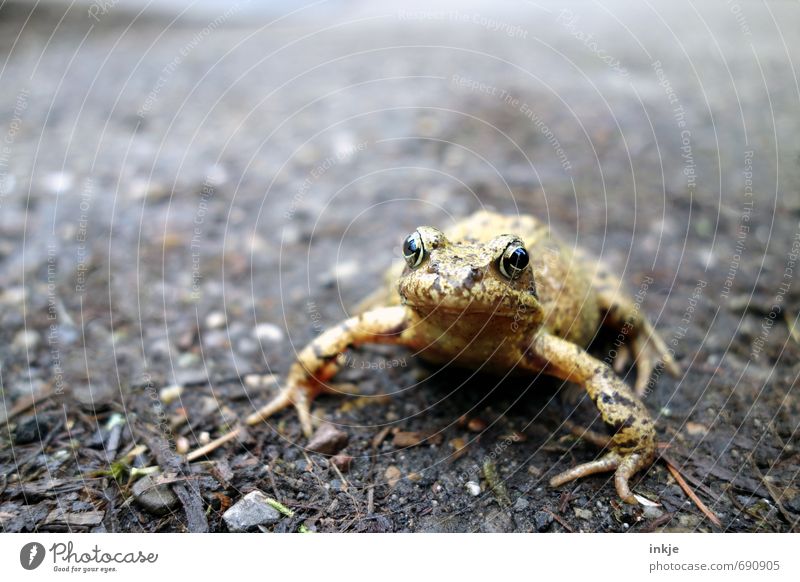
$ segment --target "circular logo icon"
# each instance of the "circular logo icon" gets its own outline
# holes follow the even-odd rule
[[[30,542],[23,546],[20,552],[20,562],[23,568],[27,570],[33,570],[40,566],[45,557],[45,549],[43,545],[37,542]]]

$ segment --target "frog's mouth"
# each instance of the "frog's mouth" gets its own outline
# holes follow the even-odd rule
[[[435,304],[425,303],[415,303],[402,297],[401,301],[403,305],[417,312],[428,316],[438,314],[456,317],[481,316],[482,317],[513,317],[514,313],[509,311],[501,305],[481,305],[477,302],[473,300],[465,304],[456,306],[447,304],[443,302]]]

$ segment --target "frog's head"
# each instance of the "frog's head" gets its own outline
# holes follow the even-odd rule
[[[482,314],[486,318],[518,318],[529,322],[541,319],[542,310],[539,302],[529,256],[520,237],[510,234],[502,234],[485,243],[455,243],[448,240],[440,230],[431,227],[421,226],[404,240],[403,249],[406,266],[399,281],[398,289],[402,302],[418,312],[428,315],[435,313],[453,316]]]

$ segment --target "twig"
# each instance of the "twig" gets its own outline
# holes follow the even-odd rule
[[[41,394],[36,396],[31,395],[20,398],[14,406],[8,411],[4,413],[0,413],[0,424],[3,424],[37,404],[42,404],[48,400],[56,394],[52,387]]]
[[[562,517],[549,509],[544,510],[551,515],[556,521],[570,533],[574,533],[574,529],[570,527]]]
[[[238,437],[241,433],[241,427],[237,427],[224,435],[191,452],[186,455],[186,461],[191,462],[200,458],[215,450],[226,443]]]
[[[685,473],[684,476],[685,480],[691,484],[696,488],[713,499],[718,499],[718,496],[706,485],[696,477],[689,473]],[[662,451],[658,456],[663,457],[665,461],[676,467],[679,465],[670,457],[667,457]],[[663,451],[670,447],[667,443],[659,443],[659,448]],[[660,446],[664,444],[664,448]]]
[[[695,504],[702,513],[715,525],[721,529],[722,525],[718,517],[702,502],[679,472],[677,468],[672,463],[669,458],[662,455],[662,459],[664,460],[669,471],[678,483],[681,488],[686,494]]]
[[[673,518],[673,514],[669,513],[664,513],[664,514],[647,523],[644,527],[639,530],[640,532],[645,533],[649,533],[654,531],[658,528],[664,525],[669,522]]]
[[[272,468],[268,463],[265,467],[270,483],[272,490],[276,500],[281,501],[281,497],[278,493],[278,491]]]
[[[349,484],[347,480],[342,473],[338,467],[329,459],[328,461],[330,466],[332,467],[342,482],[344,491],[347,491]]]

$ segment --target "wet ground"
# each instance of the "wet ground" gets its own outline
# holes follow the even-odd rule
[[[244,3],[211,13],[133,15],[92,3],[72,10],[6,4],[0,11],[0,391],[0,525],[3,531],[227,531],[223,513],[256,488],[282,506],[261,528],[269,531],[791,531],[800,519],[798,428],[798,305],[800,89],[795,61],[800,44],[795,3],[653,6],[527,4],[524,9],[478,3],[445,10],[334,4],[267,15]],[[558,491],[547,485],[550,475],[597,456],[597,449],[572,437],[563,420],[589,425],[596,419],[591,404],[564,397],[558,382],[506,381],[454,371],[439,372],[397,348],[356,349],[339,379],[357,384],[364,397],[320,397],[314,411],[345,433],[329,452],[345,447],[338,459],[308,451],[293,413],[244,431],[239,422],[273,394],[297,351],[323,329],[344,318],[399,256],[400,241],[420,223],[444,227],[482,206],[538,215],[564,239],[599,255],[620,275],[672,347],[685,372],[678,379],[661,375],[644,401],[656,420],[665,457],[634,482],[634,491],[658,506],[621,505],[607,476],[592,477]],[[189,463],[182,456],[233,430],[238,436]],[[137,475],[155,470],[156,488],[134,491]],[[719,521],[716,526],[686,494],[689,489]],[[600,338],[591,349],[602,358],[614,338]]]

